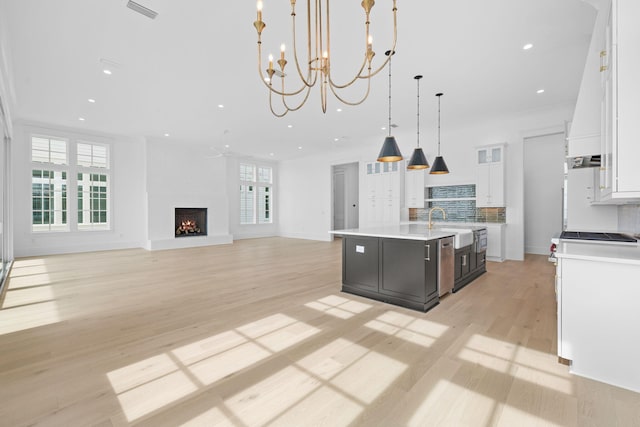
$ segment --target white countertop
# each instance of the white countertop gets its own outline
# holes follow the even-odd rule
[[[607,262],[640,265],[640,246],[637,244],[626,244],[602,242],[595,242],[573,241],[560,239],[556,249],[556,258],[562,258],[588,260],[602,262]]]
[[[455,232],[439,230],[435,228],[429,230],[425,224],[413,224],[411,225],[402,225],[378,227],[338,230],[330,231],[329,234],[340,235],[347,235],[373,237],[394,238],[398,239],[419,240],[425,241],[455,236]],[[472,227],[463,227],[470,229]]]

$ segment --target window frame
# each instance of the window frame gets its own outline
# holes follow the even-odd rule
[[[67,233],[104,232],[113,232],[112,220],[113,208],[113,175],[112,162],[113,144],[99,137],[91,138],[66,135],[53,131],[39,130],[28,133],[29,154],[30,203],[30,232],[36,234]],[[66,212],[66,228],[52,229],[53,224],[34,224],[34,179],[33,175],[35,170],[62,172],[66,172]],[[78,193],[80,186],[79,173],[106,175],[106,222],[96,226],[88,226],[79,223],[78,209],[80,199]],[[34,138],[39,138],[51,140],[64,140],[66,144],[66,163],[62,164],[38,161],[33,159],[33,150]],[[79,164],[78,151],[79,144],[104,147],[106,149],[105,166],[83,166]],[[92,149],[92,164],[93,162],[93,147]],[[88,210],[91,214],[94,210]]]
[[[239,197],[239,210],[238,221],[241,226],[265,226],[274,224],[274,172],[275,168],[273,165],[261,163],[244,161],[240,161],[238,168],[238,177],[240,186]],[[246,214],[246,208],[243,208],[244,194],[244,187],[252,185],[252,222],[243,221],[244,218],[250,216]],[[261,199],[263,195],[268,196],[268,210],[265,210],[269,221],[261,220],[264,216],[261,207],[263,203]],[[247,174],[242,170],[247,166],[253,169],[251,174],[252,180],[246,180]],[[262,177],[260,170],[269,169],[269,178],[265,181]],[[268,194],[264,194],[268,191]]]

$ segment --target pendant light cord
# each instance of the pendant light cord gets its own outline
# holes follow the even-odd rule
[[[436,95],[438,98],[438,156],[440,156],[440,101],[441,97],[443,94],[441,93],[436,94]]]
[[[423,76],[416,76],[415,78],[417,81],[417,146],[419,149],[420,145],[420,141],[419,137],[420,133],[420,93],[419,84],[420,78]]]

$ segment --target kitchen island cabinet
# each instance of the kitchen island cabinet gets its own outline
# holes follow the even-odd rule
[[[343,246],[343,291],[370,298],[418,310],[425,311],[438,304],[438,255],[437,248],[438,240],[423,241],[391,238],[348,236],[342,238]]]
[[[438,304],[439,300],[438,290],[439,258],[438,246],[440,239],[451,237],[454,233],[427,229],[423,227],[400,226],[365,230],[338,230],[331,233],[341,235],[343,248],[342,291],[422,311],[426,311]]]

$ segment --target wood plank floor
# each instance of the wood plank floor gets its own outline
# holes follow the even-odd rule
[[[425,314],[341,293],[341,244],[277,238],[238,241],[232,245],[150,252],[141,249],[19,259],[14,264],[0,312],[0,425],[93,426],[263,426],[515,426],[540,425],[577,426],[640,426],[640,394],[570,375],[556,357],[556,323],[552,265],[542,256],[529,256],[525,262],[489,263],[487,273]]]

